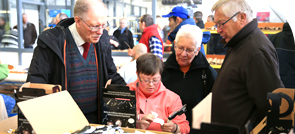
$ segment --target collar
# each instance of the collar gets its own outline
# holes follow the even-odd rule
[[[126,28],[127,27],[125,27],[124,28],[120,29],[121,31],[121,35],[123,32]]]
[[[204,23],[203,20],[199,20],[201,21],[198,21],[197,26],[199,24],[203,24]]]
[[[225,40],[226,39],[222,39],[220,42],[220,43],[225,44],[227,44],[223,47],[225,48],[226,47],[232,47],[236,45],[240,41],[247,36],[254,30],[257,28],[258,28],[258,24],[257,19],[254,19],[250,22],[240,30],[237,34],[233,36],[233,38],[229,40],[230,41],[226,43]]]
[[[82,46],[85,42],[79,34],[76,27],[76,23],[74,23],[70,25],[69,28],[70,31],[72,35],[74,40],[78,47]]]
[[[288,22],[287,22],[285,23],[284,23],[283,27],[283,31],[292,31],[290,26]]]
[[[27,28],[28,22],[22,25],[24,26],[22,27]]]
[[[157,25],[155,24],[152,25],[144,28],[144,29],[143,33],[147,33],[145,32],[152,30],[157,30]]]

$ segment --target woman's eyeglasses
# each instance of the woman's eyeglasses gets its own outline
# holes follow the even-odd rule
[[[183,53],[181,52],[186,51],[187,54],[192,55],[196,53],[197,51],[194,49],[185,48],[187,49],[183,48],[185,47],[180,47],[176,45],[175,46],[175,51],[180,52],[178,53]]]
[[[161,79],[161,78],[150,80],[141,79],[138,75],[138,77],[141,83],[142,82],[144,84],[149,84],[151,81],[154,85],[157,84]]]

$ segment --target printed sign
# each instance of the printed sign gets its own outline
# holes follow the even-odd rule
[[[123,127],[135,128],[136,126],[136,98],[135,91],[130,91],[129,88],[130,87],[118,85],[108,85],[107,88],[103,88],[103,102],[104,100],[103,109],[103,116],[102,123],[106,125],[117,125]]]

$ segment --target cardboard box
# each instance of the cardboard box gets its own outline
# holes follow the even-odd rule
[[[34,131],[38,134],[60,134],[66,132],[73,132],[81,129],[87,125],[89,125],[89,123],[80,109],[71,96],[66,90],[61,92],[43,96],[25,101],[19,102],[17,104],[23,113],[30,123]]]
[[[35,83],[31,83],[29,82],[24,84],[20,87],[19,93],[18,91],[17,96],[17,102],[20,102],[35,98],[46,95],[47,94],[51,94],[56,92],[60,92],[61,88],[61,86],[59,85],[43,84]],[[29,134],[33,134],[34,132],[32,127],[29,122],[24,115],[20,109],[18,111],[18,134],[28,133]]]
[[[60,92],[62,88],[61,85],[44,84],[38,83],[32,83],[28,82],[26,83],[25,83],[20,87],[19,92],[22,92],[22,89],[25,88],[29,88],[44,89],[46,93],[47,94],[52,94],[50,93]]]
[[[1,132],[5,133],[10,129],[15,129],[13,130],[17,129],[17,121],[18,117],[17,115],[12,117],[11,117],[7,119],[0,121],[0,134],[1,134]]]

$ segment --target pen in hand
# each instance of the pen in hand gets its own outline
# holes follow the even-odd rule
[[[176,110],[173,114],[168,117],[168,120],[170,120],[174,119],[177,115],[181,115],[187,111],[186,108],[186,104],[184,104],[182,108],[177,111]]]

